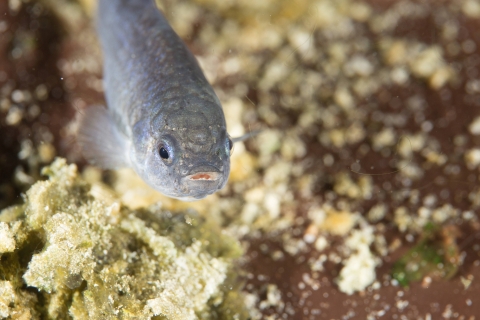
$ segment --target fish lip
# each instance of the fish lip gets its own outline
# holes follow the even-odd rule
[[[184,179],[188,181],[216,181],[220,180],[222,176],[222,172],[216,171],[218,172],[212,171],[201,171],[185,176],[185,178]]]
[[[190,171],[188,175],[184,176],[184,181],[194,182],[199,181],[212,181],[210,182],[222,180],[223,175],[223,171],[219,170],[217,167],[210,165],[201,165],[203,166],[198,166],[191,171]]]

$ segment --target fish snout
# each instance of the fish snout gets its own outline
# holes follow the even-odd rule
[[[182,192],[192,199],[201,199],[215,192],[223,187],[226,181],[224,178],[224,172],[220,170],[216,167],[208,165],[203,165],[201,166],[197,166],[186,175],[182,178]]]
[[[185,201],[189,201],[201,199],[217,191],[223,187],[227,180],[225,176],[224,166],[219,167],[209,164],[198,165],[189,171],[185,173],[181,179],[180,188],[182,195],[180,198]]]

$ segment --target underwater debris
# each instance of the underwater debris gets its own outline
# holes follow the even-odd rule
[[[459,248],[455,240],[459,235],[459,229],[453,225],[447,225],[441,228],[429,222],[424,228],[424,232],[418,244],[407,252],[404,256],[397,261],[392,270],[393,278],[397,280],[400,285],[407,286],[412,282],[419,281],[426,277],[437,279],[450,279],[456,274],[461,263]]]

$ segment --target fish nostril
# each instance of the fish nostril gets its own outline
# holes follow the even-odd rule
[[[204,145],[209,141],[209,137],[207,133],[203,131],[200,127],[199,129],[191,128],[189,131],[188,140],[194,145]]]

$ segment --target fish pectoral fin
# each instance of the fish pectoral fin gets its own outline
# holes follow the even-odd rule
[[[128,148],[127,139],[124,134],[120,132],[115,121],[107,108],[100,106],[93,106],[86,109],[80,117],[77,137],[77,141],[85,158],[92,164],[105,169],[114,169],[129,166],[128,153]]]
[[[254,136],[258,135],[261,131],[262,130],[254,130],[256,131],[252,131],[239,137],[236,137],[231,139],[233,143],[238,142],[244,141]]]

